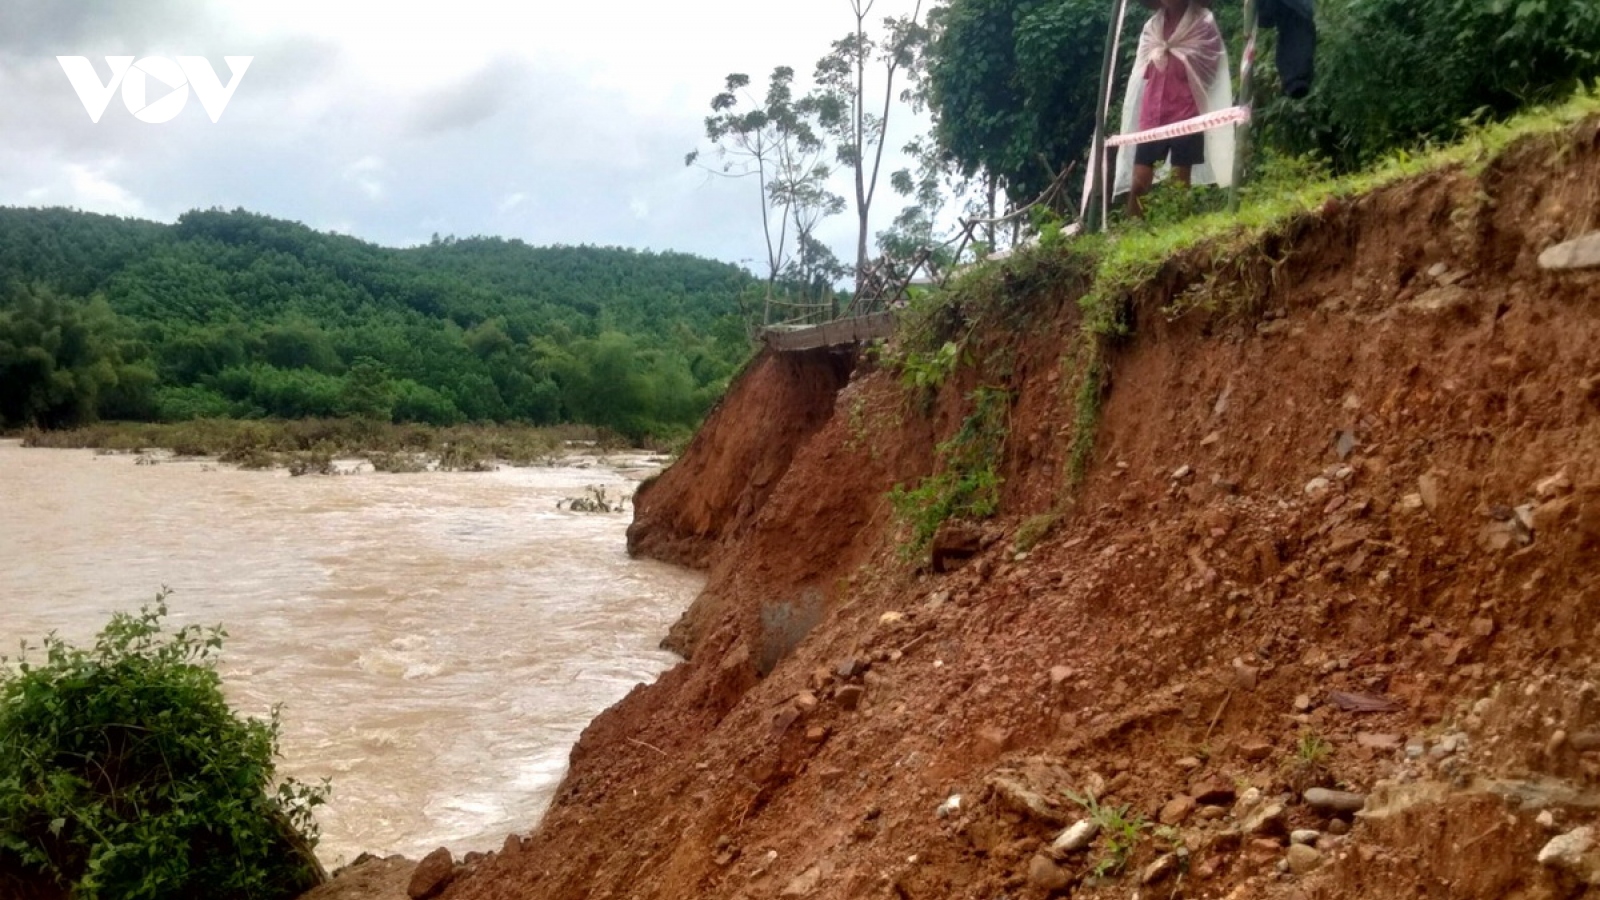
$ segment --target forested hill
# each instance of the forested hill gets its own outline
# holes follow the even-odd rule
[[[754,281],[736,266],[681,254],[592,247],[536,247],[500,238],[437,239],[425,246],[396,250],[243,211],[192,211],[171,225],[57,209],[0,208],[0,426],[69,424],[94,418],[178,420],[202,416],[366,416],[443,424],[466,420],[601,424],[634,436],[674,431],[694,424],[748,352],[736,300]]]

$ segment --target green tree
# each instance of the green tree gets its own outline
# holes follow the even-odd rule
[[[809,231],[821,217],[840,211],[838,199],[824,188],[831,171],[821,162],[826,149],[814,126],[815,108],[795,99],[793,89],[794,69],[781,66],[772,71],[765,96],[758,100],[747,91],[751,80],[745,74],[729,74],[722,91],[711,100],[713,115],[705,119],[705,136],[714,146],[719,164],[706,170],[728,178],[755,178],[760,200],[760,218],[766,253],[766,301],[771,304],[791,259],[789,225]],[[702,154],[697,150],[686,155],[686,165],[697,165]],[[741,310],[748,318],[751,310]]]
[[[1103,41],[1110,24],[1111,4],[1098,0],[954,0],[939,18],[928,63],[929,99],[939,146],[968,178],[984,171],[1015,200],[1029,200],[1043,190],[1067,162],[1085,158],[1092,135]],[[1126,73],[1135,41],[1123,40],[1127,56],[1119,70]]]
[[[837,161],[853,170],[854,206],[858,221],[857,251],[854,269],[856,290],[860,291],[867,267],[870,213],[876,193],[891,114],[896,97],[896,75],[915,76],[920,70],[914,65],[930,33],[919,21],[921,0],[909,16],[884,19],[884,36],[880,39],[867,34],[866,21],[876,0],[847,0],[855,22],[852,32],[834,42],[830,53],[817,62],[814,78],[818,87],[807,101],[816,108],[819,124],[834,138]],[[881,104],[868,96],[868,66],[879,70],[883,79]],[[901,101],[910,102],[910,91],[899,94]]]
[[[1263,112],[1263,138],[1287,153],[1321,155],[1339,172],[1368,165],[1391,149],[1456,138],[1470,120],[1503,117],[1526,105],[1564,96],[1578,85],[1600,77],[1600,4],[1575,0],[1327,0],[1319,5],[1319,41],[1316,78],[1311,95],[1302,102],[1275,99]]]
[[[384,421],[390,420],[396,399],[396,392],[387,367],[368,356],[357,359],[345,375],[338,402],[338,412],[342,415]]]
[[[58,427],[94,421],[103,408],[122,414],[148,414],[153,408],[154,373],[142,360],[137,347],[120,339],[123,327],[104,301],[82,302],[61,297],[49,287],[14,287],[0,301],[0,425]]]

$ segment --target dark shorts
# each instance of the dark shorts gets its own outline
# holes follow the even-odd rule
[[[1152,166],[1171,155],[1171,165],[1178,167],[1188,167],[1203,164],[1205,160],[1205,137],[1203,132],[1166,140],[1136,144],[1134,160],[1137,165]]]

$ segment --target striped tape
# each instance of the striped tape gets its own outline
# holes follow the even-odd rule
[[[1164,140],[1198,133],[1223,126],[1250,121],[1251,115],[1248,107],[1237,106],[1215,112],[1202,115],[1169,125],[1124,135],[1114,136],[1106,140],[1106,146],[1115,147]]]

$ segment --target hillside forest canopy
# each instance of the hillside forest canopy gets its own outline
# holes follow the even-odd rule
[[[182,421],[197,418],[352,417],[446,425],[462,422],[578,423],[608,428],[635,440],[679,434],[696,423],[751,351],[739,308],[754,279],[736,266],[682,254],[595,247],[537,247],[499,238],[438,239],[419,247],[393,249],[240,210],[192,211],[172,225],[58,209],[0,209],[0,427],[67,427],[98,419]]]
[[[445,425],[463,422],[579,423],[608,428],[635,440],[674,437],[692,429],[751,352],[750,329],[775,308],[843,309],[877,264],[952,266],[957,217],[993,218],[1029,203],[1058,173],[1087,158],[1111,0],[957,0],[911,4],[909,14],[875,17],[873,0],[831,0],[814,14],[837,16],[841,36],[807,60],[776,60],[769,76],[730,73],[711,97],[700,144],[685,161],[749,185],[762,202],[748,226],[752,248],[765,244],[760,273],[682,254],[593,247],[536,247],[500,238],[437,239],[423,246],[396,250],[239,210],[192,211],[170,225],[56,209],[0,209],[0,428],[69,426],[101,418],[137,420],[339,416]],[[1277,92],[1270,30],[1262,33],[1255,154],[1245,188],[1356,170],[1596,83],[1600,76],[1600,4],[1586,0],[1318,0],[1316,73],[1310,96],[1293,101]],[[820,239],[826,219],[849,213],[855,220],[855,253],[840,260]],[[1025,237],[1041,223],[1014,218],[1007,235],[991,224],[967,252],[967,259]],[[884,150],[891,126],[917,113],[927,125],[889,168]],[[1213,0],[1236,62],[1245,36],[1241,3]],[[1143,14],[1137,4],[1125,27],[1115,97],[1128,76]],[[903,206],[876,238],[878,261],[868,261],[869,225],[893,193]],[[1070,198],[1039,219],[1075,217]]]

